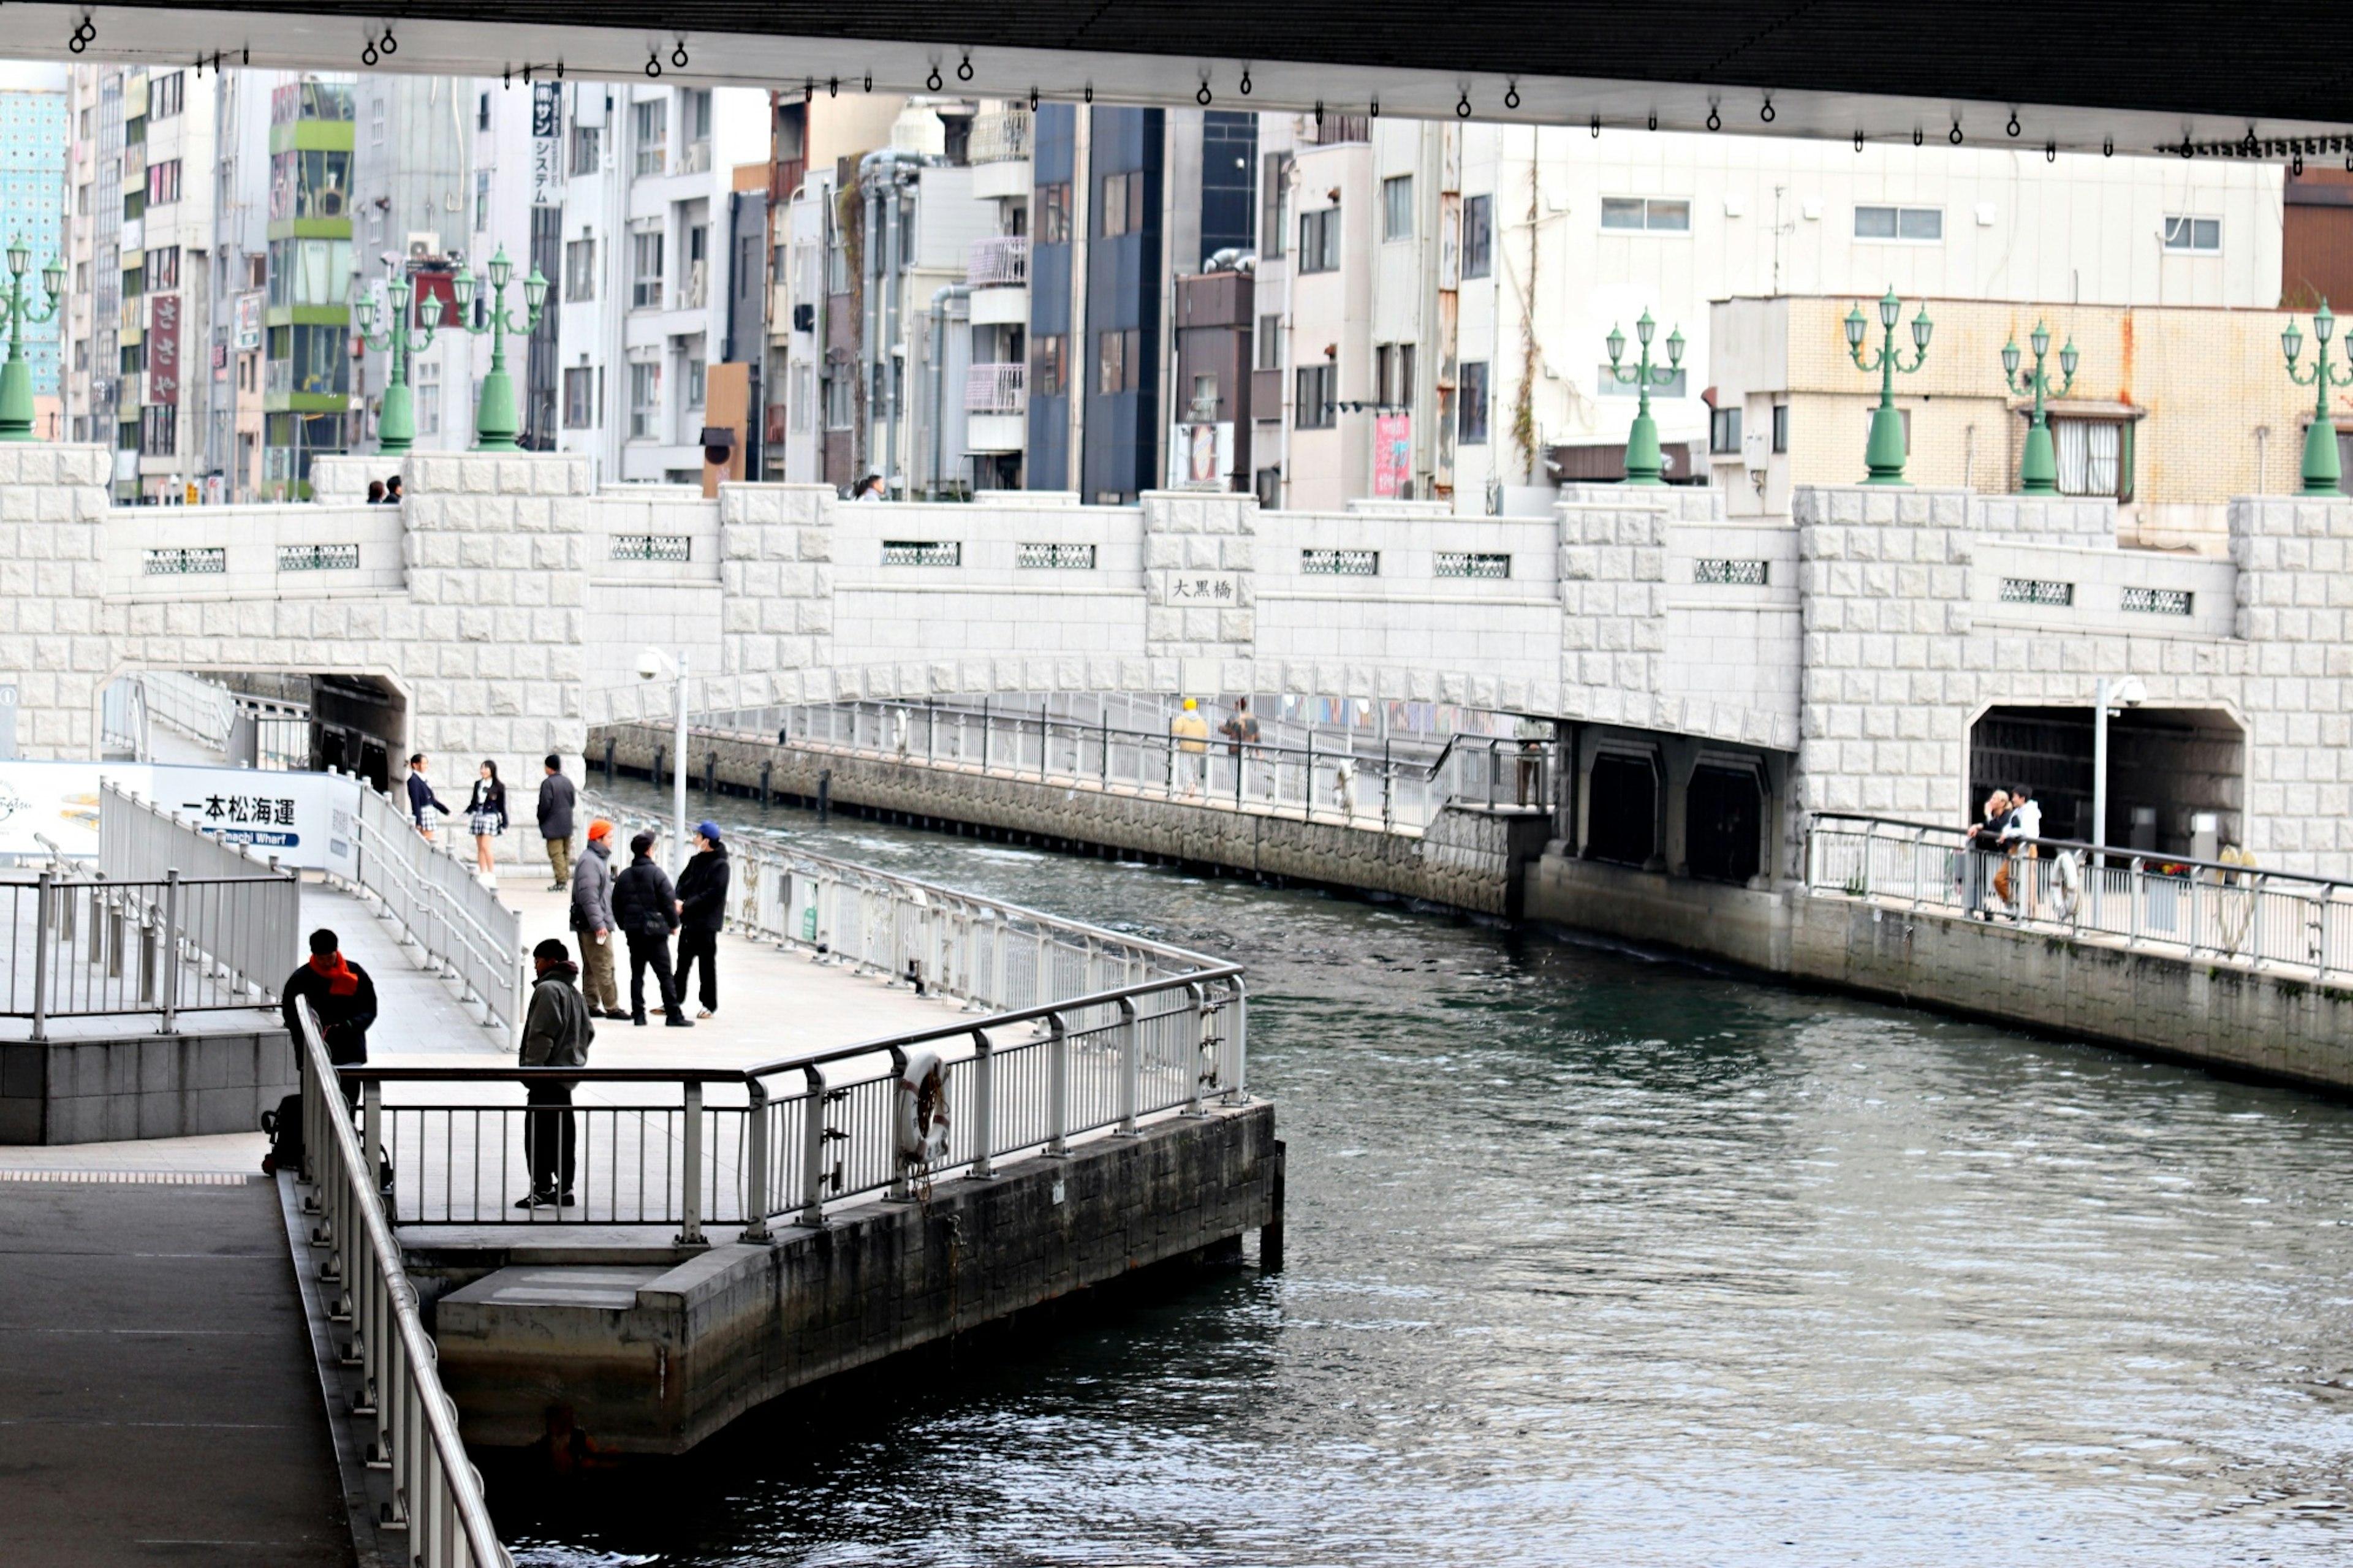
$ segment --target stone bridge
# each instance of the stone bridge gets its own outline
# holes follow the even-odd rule
[[[1955,821],[1982,768],[1988,715],[2012,715],[2017,736],[2087,721],[2095,679],[2133,676],[2179,733],[2134,766],[2197,775],[2162,801],[2168,840],[2201,811],[2273,867],[2353,872],[2347,693],[2353,502],[2253,497],[2232,503],[2230,560],[2117,549],[2112,503],[1920,489],[1801,489],[1790,518],[1725,522],[1707,490],[1572,488],[1548,517],[1453,518],[1434,503],[1362,503],[1341,514],[1265,512],[1248,496],[1160,492],[1132,507],[1080,506],[1072,497],[1009,492],[995,504],[843,504],[822,486],[730,485],[712,501],[686,487],[593,488],[586,460],[554,455],[411,455],[402,506],[361,505],[371,459],[322,459],[312,504],[235,508],[111,508],[100,447],[33,445],[0,447],[0,679],[18,686],[20,750],[28,756],[95,756],[102,688],[134,668],[291,671],[364,678],[400,710],[395,747],[491,758],[526,780],[546,751],[577,756],[590,724],[664,713],[670,690],[634,673],[645,644],[689,651],[702,710],[887,697],[1050,691],[1269,691],[1456,703],[1567,721],[1577,742],[1568,814],[1591,813],[1597,771],[1643,757],[1660,783],[1655,855],[1672,870],[1683,862],[1679,795],[1701,767],[1752,769],[1764,796],[1765,875],[1788,875],[1778,849],[1809,808]],[[2039,754],[2024,740],[1998,752],[2004,767]]]

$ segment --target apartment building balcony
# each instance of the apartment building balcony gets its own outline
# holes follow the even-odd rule
[[[981,363],[968,366],[964,405],[968,415],[1019,415],[1026,411],[1026,364],[1019,363]]]
[[[1029,195],[1032,120],[1028,111],[1017,110],[977,116],[973,122],[967,147],[967,158],[972,167],[974,197],[984,200],[1025,199]]]
[[[967,254],[967,282],[976,289],[1009,285],[1026,286],[1029,240],[1022,236],[997,236],[974,241]]]
[[[708,173],[712,166],[712,143],[707,140],[690,142],[681,149],[670,173],[674,175],[684,175]]]

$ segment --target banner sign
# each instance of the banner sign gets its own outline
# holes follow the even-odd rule
[[[156,405],[174,405],[180,402],[180,298],[174,294],[162,294],[153,298],[147,344],[150,402]]]
[[[354,824],[362,782],[350,775],[134,763],[0,761],[0,854],[43,858],[54,851],[69,858],[95,858],[99,852],[100,784],[103,779],[156,804],[198,827],[294,868],[355,876],[358,866]]]

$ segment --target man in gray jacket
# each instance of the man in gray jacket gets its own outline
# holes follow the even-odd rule
[[[537,977],[527,1010],[519,1058],[523,1068],[585,1067],[595,1032],[588,1009],[575,984],[579,972],[562,941],[551,938],[539,942],[533,952]],[[576,1118],[570,1107],[574,1080],[556,1079],[528,1079],[524,1142],[533,1188],[514,1205],[523,1209],[573,1206],[576,1145]]]
[[[620,1008],[614,955],[617,924],[612,905],[611,824],[601,817],[589,825],[586,846],[573,869],[570,928],[579,938],[587,1007],[594,1013],[615,1019],[629,1016]]]
[[[538,828],[543,839],[554,877],[550,890],[565,891],[571,881],[571,850],[576,795],[573,783],[562,773],[560,757],[550,753],[544,760],[545,772],[537,796],[536,810]]]

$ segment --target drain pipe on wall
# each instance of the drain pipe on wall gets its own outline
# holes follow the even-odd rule
[[[949,284],[939,287],[933,295],[929,310],[929,352],[932,363],[933,395],[931,411],[932,458],[929,479],[934,500],[939,497],[943,469],[946,355],[944,344],[947,305],[951,300],[967,299],[971,291],[969,284]]]

